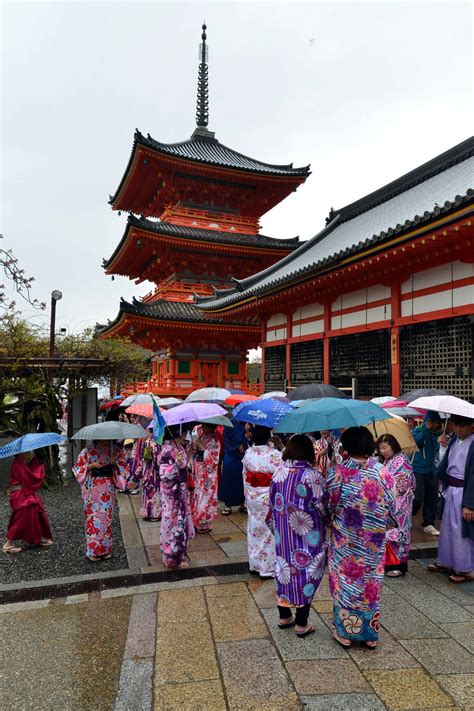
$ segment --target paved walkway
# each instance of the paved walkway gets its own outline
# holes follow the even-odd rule
[[[213,524],[211,534],[198,535],[189,543],[188,553],[192,567],[203,567],[211,565],[248,562],[248,557],[246,537],[247,531],[247,515],[234,509],[234,513],[227,517],[221,516]],[[130,569],[140,569],[145,572],[167,570],[163,564],[159,546],[160,530],[160,523],[145,521],[140,517],[140,496],[131,496],[119,495],[118,499],[122,532]],[[412,550],[437,546],[437,537],[425,534],[421,531],[420,516],[414,518],[412,534]],[[432,548],[434,556],[436,548]]]
[[[429,574],[421,561],[412,561],[406,578],[386,581],[383,598],[381,648],[374,652],[356,648],[348,653],[331,640],[330,625],[331,602],[325,577],[313,603],[312,618],[318,633],[300,641],[291,630],[277,629],[273,583],[245,576],[238,578],[205,578],[173,583],[162,583],[1,607],[1,647],[9,666],[1,688],[0,707],[17,709],[146,711],[162,709],[290,711],[303,708],[310,710],[445,709],[474,709],[474,584],[455,587],[444,576]]]

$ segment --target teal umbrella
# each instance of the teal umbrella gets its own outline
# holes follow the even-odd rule
[[[199,420],[199,423],[207,424],[211,424],[226,427],[233,428],[234,426],[228,417],[224,415],[216,415],[218,416],[203,419]]]
[[[288,413],[273,430],[277,433],[301,433],[366,425],[370,423],[389,418],[391,415],[374,403],[356,400],[327,397],[309,402]]]

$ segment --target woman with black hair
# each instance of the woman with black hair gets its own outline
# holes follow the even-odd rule
[[[282,461],[273,474],[270,490],[270,507],[268,524],[274,532],[276,557],[274,570],[277,589],[277,605],[280,617],[279,624],[280,630],[295,626],[296,635],[302,638],[315,632],[315,627],[308,623],[311,602],[323,576],[326,555],[324,547],[325,535],[323,499],[323,477],[314,467],[314,451],[312,442],[307,435],[297,434],[290,438],[282,454]],[[292,615],[292,607],[296,607],[296,615]]]
[[[184,444],[186,430],[176,425],[165,427],[165,438],[158,459],[162,514],[160,533],[160,545],[164,563],[169,568],[174,569],[187,567],[187,547],[189,539],[194,537],[194,528],[191,515],[188,484],[187,454]]]
[[[387,470],[374,457],[375,443],[369,431],[364,427],[350,427],[342,434],[341,443],[348,455],[347,459],[329,470],[326,483],[330,529],[328,552],[329,582],[333,603],[334,639],[345,648],[349,648],[354,640],[360,641],[369,649],[375,649],[378,637],[381,595],[384,570],[386,531],[389,515],[396,519],[396,508],[393,493],[393,479]]]
[[[377,441],[377,450],[383,464],[393,479],[393,493],[397,513],[396,520],[397,527],[389,528],[387,532],[385,573],[389,577],[399,577],[406,574],[411,540],[412,511],[416,482],[413,472],[413,468],[407,456],[402,451],[398,441],[392,434],[384,434]]]
[[[269,506],[269,490],[273,474],[281,459],[281,452],[270,445],[271,429],[260,425],[254,425],[252,434],[253,444],[246,452],[242,460],[243,470],[245,500],[248,514],[247,533],[248,554],[250,571],[259,573],[261,577],[274,577],[275,550],[274,538],[266,523]]]

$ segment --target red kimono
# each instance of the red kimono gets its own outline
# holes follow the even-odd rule
[[[8,540],[22,540],[30,544],[39,545],[42,538],[51,539],[51,531],[49,521],[43,504],[36,490],[40,487],[45,476],[44,467],[36,457],[28,463],[16,458],[12,466],[9,477],[11,487],[16,490],[10,491],[10,504],[12,511],[6,536]]]

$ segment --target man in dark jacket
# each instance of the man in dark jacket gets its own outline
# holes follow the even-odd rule
[[[443,495],[444,503],[438,551],[438,561],[427,568],[432,572],[447,570],[452,572],[449,578],[451,582],[460,583],[474,579],[474,435],[472,431],[473,419],[452,415],[456,436],[450,441],[447,452],[434,474],[442,481],[444,488]]]
[[[425,533],[438,536],[439,532],[434,526],[438,509],[438,481],[434,478],[435,464],[439,448],[438,438],[442,431],[442,422],[439,413],[434,411],[428,411],[421,426],[414,429],[412,434],[420,451],[414,455],[413,468],[416,480],[416,486],[413,509],[413,516],[422,508],[422,528]]]

